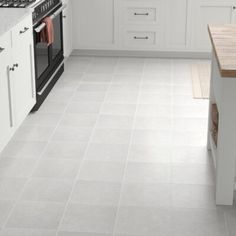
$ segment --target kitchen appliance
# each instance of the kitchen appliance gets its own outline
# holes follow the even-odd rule
[[[34,47],[35,57],[35,70],[37,98],[37,102],[33,110],[34,111],[38,110],[38,109],[48,95],[55,84],[61,75],[64,71],[64,62],[63,39],[63,22],[62,11],[66,6],[62,4],[61,0],[45,0],[41,1],[34,7],[33,16]],[[43,43],[38,40],[40,33],[46,25],[42,21],[45,17],[49,17],[52,19],[54,27],[54,42],[49,45],[47,43]]]
[[[2,7],[8,8],[6,7],[13,8],[25,8],[29,6],[37,0],[0,0],[0,7],[1,7],[4,8]]]
[[[63,39],[63,22],[62,11],[67,6],[62,4],[61,0],[0,0],[0,7],[17,8],[21,7],[22,8],[32,8],[33,27],[35,66],[36,89],[37,95],[36,104],[32,111],[37,111],[50,92],[53,87],[61,75],[64,71],[64,62]],[[53,43],[49,45],[46,43],[39,40],[41,31],[45,28],[46,24],[42,22],[45,17],[49,17],[52,19],[54,28],[54,39]]]

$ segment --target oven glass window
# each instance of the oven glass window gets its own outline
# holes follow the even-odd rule
[[[53,19],[54,29],[54,43],[52,45],[52,57],[55,58],[58,54],[59,53],[62,51],[62,39],[61,34],[62,36],[61,27],[61,15],[59,14],[58,16]]]
[[[36,50],[35,54],[36,58],[36,64],[37,78],[39,78],[48,67],[49,65],[49,51],[48,47],[46,43],[37,42],[36,45]]]

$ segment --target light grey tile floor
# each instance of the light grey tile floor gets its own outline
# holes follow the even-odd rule
[[[29,116],[1,155],[0,162],[0,236],[158,236],[236,236],[236,207],[216,207],[214,201],[214,174],[212,161],[206,149],[206,135],[208,108],[208,100],[196,100],[192,99],[191,74],[191,60],[181,60],[146,58],[83,57],[70,57],[66,63],[66,71],[38,112]]]

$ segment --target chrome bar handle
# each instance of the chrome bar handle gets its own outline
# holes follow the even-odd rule
[[[63,4],[62,7],[61,7],[54,13],[49,17],[52,19],[53,19],[61,13],[67,6],[67,4]],[[41,23],[38,27],[33,30],[38,33],[41,32],[42,28],[43,30],[46,25],[45,23]]]
[[[148,16],[150,14],[148,13],[134,13],[135,16]]]
[[[134,36],[134,39],[137,40],[147,40],[150,39],[146,36],[147,37],[140,37]]]

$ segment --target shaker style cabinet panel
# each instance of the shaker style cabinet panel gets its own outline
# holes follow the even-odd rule
[[[32,21],[32,17],[29,15],[11,30],[3,36],[0,37],[0,115],[0,153],[6,145],[14,133],[21,124],[36,103],[35,85],[34,62],[33,44]]]
[[[114,23],[115,19],[114,14],[114,4],[115,0],[72,0],[73,16],[73,45],[74,49],[99,49],[110,48],[114,47],[115,41]]]
[[[189,32],[189,27],[190,19],[189,17],[191,9],[189,4],[189,0],[167,0],[166,3],[166,48],[174,50],[185,49],[188,47],[190,37]]]
[[[236,7],[236,0],[201,0],[195,1],[197,0],[192,0],[194,9],[195,9],[193,29],[192,32],[193,44],[193,48],[198,51],[204,51],[211,52],[211,46],[208,32],[207,27],[209,25],[218,25],[225,24],[234,23],[235,19]]]
[[[35,83],[34,68],[33,43],[32,34],[33,36],[32,29],[32,22],[31,17],[27,18],[15,27],[13,28],[12,33],[12,55],[14,71],[11,71],[10,76],[11,80],[12,80],[14,100],[14,122],[19,124],[23,121],[30,111],[35,103],[36,99],[35,98]]]
[[[156,50],[163,46],[163,40],[164,36],[163,31],[163,27],[164,19],[163,15],[164,11],[163,0],[148,0],[144,1],[136,0],[118,0],[119,4],[118,14],[119,18],[119,41],[121,49],[130,50]]]
[[[4,146],[9,138],[12,132],[12,108],[11,91],[9,73],[10,56],[11,52],[10,41],[11,43],[10,33],[6,34],[0,38],[0,151]]]

